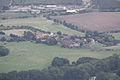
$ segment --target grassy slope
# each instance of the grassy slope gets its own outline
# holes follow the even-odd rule
[[[38,18],[31,18],[17,19],[12,19],[4,20],[0,21],[0,24],[12,26],[13,25],[26,25],[33,26],[33,27],[41,29],[46,31],[55,32],[60,31],[67,34],[75,34],[79,35],[83,34],[83,33],[75,31],[76,30],[72,30],[62,25],[58,24],[54,24],[54,22],[46,19],[47,18],[40,17],[36,17]]]
[[[74,49],[60,48],[60,46],[56,45],[58,46],[49,46],[41,44],[36,44],[29,42],[21,42],[17,43],[15,42],[13,43],[6,43],[8,44],[4,45],[10,49],[10,54],[8,56],[4,57],[0,57],[0,72],[6,72],[14,70],[22,71],[21,70],[37,69],[41,69],[47,67],[48,67],[48,66],[53,58],[56,57],[62,57],[67,58],[71,61],[75,61],[76,60],[80,57],[87,57],[85,56],[99,58],[104,58],[113,54],[117,52],[104,51],[98,52],[93,52],[87,49]],[[3,43],[0,44],[3,45]]]

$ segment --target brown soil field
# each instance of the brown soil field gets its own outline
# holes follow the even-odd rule
[[[77,14],[72,15],[58,16],[51,17],[51,18],[56,19],[60,21],[67,21],[65,22],[70,23],[78,27],[79,29],[93,31],[104,32],[119,31],[120,31],[120,12],[93,12],[91,13]]]

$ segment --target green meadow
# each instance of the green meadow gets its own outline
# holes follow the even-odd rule
[[[15,70],[20,71],[25,70],[38,69],[42,69],[47,67],[50,66],[50,63],[54,57],[59,57],[68,58],[72,63],[72,61],[76,61],[78,58],[83,57],[92,57],[101,59],[112,55],[113,54],[118,53],[120,52],[108,51],[99,51],[101,52],[95,51],[91,51],[88,49],[81,48],[75,49],[62,48],[58,45],[54,46],[49,46],[42,44],[37,44],[30,42],[13,42],[9,43],[0,43],[0,44],[5,46],[10,49],[10,51],[9,55],[4,57],[0,57],[0,72],[7,72]]]
[[[27,18],[23,18],[19,19],[21,18],[15,19],[10,19],[2,20],[1,19],[0,24],[7,26],[12,26],[15,25],[13,26],[17,25],[15,26],[19,25],[32,26],[34,27],[45,31],[56,32],[60,31],[65,34],[76,35],[84,35],[84,33],[79,32],[68,28],[60,24],[54,23],[53,21],[49,20],[48,20],[45,18],[41,16],[39,17],[33,17]]]

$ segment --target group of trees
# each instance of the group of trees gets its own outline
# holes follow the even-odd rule
[[[40,71],[41,70],[35,70],[23,71],[19,71],[21,72],[14,71],[7,73],[0,73],[0,80],[88,80],[92,78],[97,78],[94,80],[120,80],[120,55],[116,55],[116,54],[114,55],[104,59],[98,59],[86,57],[80,58],[76,61],[74,63],[70,63],[68,59],[55,57],[52,62],[50,67],[44,69]],[[88,61],[85,60],[87,59]]]
[[[65,22],[67,21],[62,21],[55,19],[52,20],[54,21],[54,22],[62,24],[67,27],[74,30],[78,31],[85,32],[85,30],[80,29],[76,26],[70,23]],[[48,19],[52,19],[51,17],[47,17]]]
[[[92,38],[99,42],[99,43],[103,44],[107,46],[111,46],[115,45],[120,42],[120,41],[115,39],[114,36],[106,34],[107,33],[103,33],[93,32],[87,31],[85,37],[88,38]]]
[[[35,34],[30,31],[25,31],[23,35],[24,38],[29,41],[30,40],[36,40],[36,38]]]

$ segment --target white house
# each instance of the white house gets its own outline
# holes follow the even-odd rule
[[[66,12],[72,13],[76,13],[78,11],[76,10],[66,10]]]

